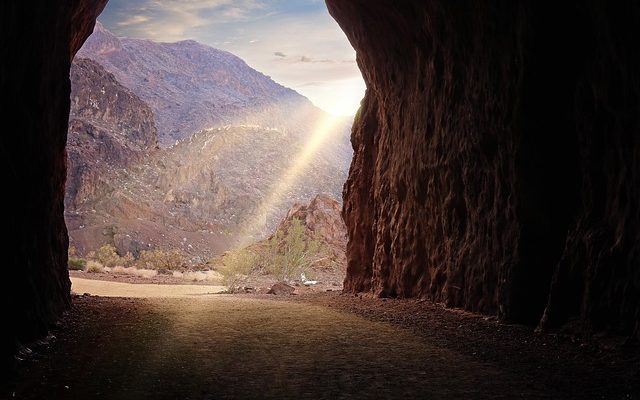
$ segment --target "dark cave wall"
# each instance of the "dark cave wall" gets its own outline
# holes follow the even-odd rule
[[[640,70],[638,60],[640,16],[637,3],[565,2],[550,9],[540,2],[350,1],[327,0],[328,8],[352,42],[368,89],[351,135],[355,154],[345,189],[343,213],[349,232],[346,290],[371,292],[380,296],[421,297],[534,325],[542,319],[544,326],[557,326],[577,317],[589,328],[632,332],[639,318],[640,259],[639,204]]]
[[[57,2],[42,0],[29,2],[9,1],[0,4],[0,26],[2,41],[0,78],[4,107],[5,132],[0,137],[1,171],[4,188],[5,232],[8,236],[2,243],[4,264],[2,281],[3,333],[8,340],[2,343],[2,355],[12,352],[15,346],[44,333],[70,304],[70,284],[67,268],[67,253],[68,239],[63,218],[63,207],[65,172],[65,149],[70,93],[69,70],[72,57],[92,30],[95,19],[106,4],[106,0],[67,1]],[[8,130],[13,124],[19,129]]]

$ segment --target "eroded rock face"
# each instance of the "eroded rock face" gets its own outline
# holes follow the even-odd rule
[[[67,171],[67,187],[64,206],[67,210],[76,208],[99,188],[102,180],[116,169],[121,169],[149,154],[157,147],[157,131],[151,109],[133,93],[123,86],[99,64],[89,59],[75,59],[72,64],[70,76],[71,86],[71,105],[67,147],[68,160]]]
[[[72,56],[90,32],[96,17],[106,4],[106,0],[88,0],[80,2],[56,2],[35,0],[30,2],[7,2],[2,5],[0,28],[3,40],[0,52],[2,63],[0,69],[1,92],[5,99],[3,112],[20,130],[1,135],[0,146],[1,179],[6,189],[3,199],[7,234],[2,244],[4,264],[1,293],[3,297],[3,341],[0,346],[2,360],[15,349],[16,345],[44,333],[69,304],[70,288],[67,267],[67,235],[63,217],[65,169],[65,146],[69,107],[69,69]]]
[[[640,11],[638,6],[611,8],[603,1],[565,3],[551,10],[535,3],[461,3],[442,1],[379,2],[327,0],[327,6],[354,46],[368,89],[351,135],[355,154],[344,193],[344,217],[349,231],[347,291],[371,291],[381,296],[424,297],[455,306],[534,324],[546,313],[543,322],[556,326],[574,316],[597,329],[611,328],[630,334],[640,318],[640,89],[638,52]]]

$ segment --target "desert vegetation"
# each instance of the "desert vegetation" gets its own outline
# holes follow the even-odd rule
[[[74,247],[69,248],[69,260],[68,264],[70,270],[83,270],[90,273],[105,272],[113,271],[116,272],[128,272],[133,269],[142,270],[154,270],[156,275],[158,271],[171,271],[187,267],[187,261],[186,257],[181,251],[174,249],[155,249],[142,251],[139,257],[135,258],[132,254],[128,252],[123,256],[119,255],[115,247],[110,244],[106,244],[95,250],[88,253],[85,258],[79,257]]]
[[[93,274],[100,273],[123,274],[144,278],[151,278],[161,275],[166,279],[170,278],[185,281],[214,281],[227,287],[229,293],[254,289],[256,284],[270,285],[275,281],[290,284],[298,284],[311,285],[317,283],[307,279],[315,279],[317,273],[330,273],[336,269],[332,250],[315,232],[311,230],[296,216],[284,221],[270,238],[253,244],[247,247],[230,250],[206,263],[190,261],[186,254],[176,249],[155,248],[143,251],[135,258],[130,252],[121,256],[112,244],[105,244],[81,257],[72,246],[69,250],[69,269],[82,271]]]
[[[279,281],[290,283],[297,281],[304,281],[306,277],[314,275],[311,266],[329,258],[329,251],[319,238],[308,232],[303,223],[297,218],[293,218],[288,227],[280,229],[262,246],[251,246],[247,248],[233,250],[225,253],[217,270],[223,276],[223,284],[227,286],[229,292],[239,291],[252,275],[258,274],[269,275]]]

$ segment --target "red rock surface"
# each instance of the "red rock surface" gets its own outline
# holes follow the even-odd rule
[[[640,132],[639,116],[640,91],[638,51],[640,11],[637,5],[613,8],[603,1],[564,3],[551,9],[541,4],[512,2],[503,4],[407,1],[401,3],[327,0],[329,10],[353,44],[368,90],[352,133],[355,156],[345,188],[344,217],[349,231],[347,291],[370,291],[380,296],[425,297],[454,306],[536,324],[547,307],[545,322],[554,327],[576,317],[588,327],[632,333],[640,318]]]

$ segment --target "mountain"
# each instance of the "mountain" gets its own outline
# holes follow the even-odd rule
[[[295,162],[304,152],[306,142],[297,135],[275,129],[256,126],[235,126],[201,131],[168,148],[153,153],[140,162],[125,169],[116,170],[103,181],[101,195],[88,200],[75,209],[69,228],[75,245],[82,250],[93,248],[106,240],[112,241],[120,251],[136,253],[146,247],[178,247],[188,253],[208,257],[226,250],[231,246],[263,238],[271,233],[290,207],[297,202],[305,202],[321,193],[340,199],[343,184],[347,176],[349,158],[344,152],[344,143],[330,140],[301,164]]]
[[[275,82],[267,76],[249,67],[243,60],[232,54],[189,40],[172,43],[159,43],[154,41],[116,37],[98,22],[93,32],[76,56],[94,60],[114,75],[120,83],[130,89],[149,105],[154,114],[160,145],[167,146],[202,129],[222,126],[248,123],[281,128],[290,128],[306,120],[306,114],[318,112],[307,99],[296,92]]]
[[[68,171],[65,205],[68,209],[76,207],[85,200],[94,195],[102,180],[110,172],[116,169],[125,167],[141,159],[157,147],[157,133],[151,109],[131,91],[123,86],[99,64],[89,59],[77,59],[72,62],[70,77],[72,92],[67,143]]]
[[[116,37],[99,25],[80,52],[73,64],[71,73],[72,99],[68,140],[69,165],[65,215],[71,243],[82,253],[112,242],[122,254],[156,247],[179,248],[194,256],[209,257],[240,245],[269,236],[294,203],[307,203],[319,193],[340,198],[352,155],[349,135],[351,120],[332,117],[314,106],[304,97],[252,69],[236,56],[194,42],[162,43]]]

